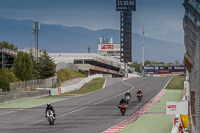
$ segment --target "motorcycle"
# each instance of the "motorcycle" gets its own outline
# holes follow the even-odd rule
[[[48,120],[50,125],[54,125],[55,118],[52,110],[48,110],[46,116],[47,116],[47,120]]]
[[[140,102],[143,96],[140,92],[139,94],[137,94],[138,99]]]
[[[125,115],[126,110],[127,111],[126,107],[127,109],[127,105],[125,103],[121,103],[123,104],[119,105],[120,110],[123,116],[124,115]]]
[[[127,103],[128,105],[131,98],[131,94],[130,93],[126,93],[125,96],[126,101],[127,99]]]

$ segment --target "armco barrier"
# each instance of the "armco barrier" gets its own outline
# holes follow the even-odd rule
[[[62,94],[63,93],[64,93],[76,90],[80,89],[85,83],[87,83],[96,78],[102,78],[103,76],[103,74],[95,74],[97,75],[93,75],[88,77],[84,79],[80,82],[78,84],[62,87],[60,89]]]
[[[54,95],[58,95],[59,91],[59,89],[57,88],[36,88],[36,90],[45,90],[49,92],[50,93],[48,94],[53,96]]]

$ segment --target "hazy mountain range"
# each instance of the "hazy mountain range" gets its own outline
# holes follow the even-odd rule
[[[99,38],[103,36],[108,38],[112,37],[115,43],[119,43],[120,35],[119,30],[109,29],[104,29],[95,31],[91,30],[81,27],[68,27],[60,25],[41,24],[39,34],[39,49],[46,50],[49,52],[81,52],[86,53],[89,44],[91,48],[91,52],[96,53],[98,44]],[[19,20],[1,17],[0,18],[0,41],[5,40],[18,46],[19,49],[23,49],[24,47],[35,46],[35,38],[33,32],[32,34],[33,28],[33,22],[35,21],[29,20]],[[149,38],[145,37],[145,60],[151,60],[169,62],[173,62],[176,60],[183,61],[183,56],[185,52],[185,48],[183,44],[176,43],[165,41]],[[138,34],[133,33],[133,61],[137,61],[142,62],[142,36]],[[133,27],[134,29],[134,24]]]

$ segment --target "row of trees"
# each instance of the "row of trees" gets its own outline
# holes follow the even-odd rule
[[[180,63],[178,60],[175,60],[175,63],[170,63],[172,62],[168,63],[163,62],[151,61],[147,60],[144,62],[144,66],[148,66],[146,65],[152,66],[150,65],[159,66],[176,66],[174,65],[178,66],[176,65],[183,65],[184,63],[184,62],[181,64]],[[142,72],[142,68],[143,64],[136,61],[134,62],[129,66],[136,69],[134,70],[137,72]]]
[[[2,41],[0,42],[0,46],[1,50],[3,48],[9,49],[15,51],[19,50],[17,49],[19,48],[12,43],[10,44],[6,41]]]
[[[10,69],[4,68],[0,68],[0,89],[1,87],[4,91],[8,91],[10,86],[9,85],[10,82],[21,81],[23,81],[35,79],[43,79],[55,76],[56,69],[55,69],[56,67],[53,61],[48,55],[46,51],[45,50],[43,54],[40,58],[39,56],[39,60],[36,60],[32,54],[33,53],[29,54],[21,51],[19,51],[16,58],[14,59],[14,63],[12,68]],[[13,44],[8,44],[11,45]]]

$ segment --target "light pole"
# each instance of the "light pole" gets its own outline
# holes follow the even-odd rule
[[[144,66],[144,36],[145,30],[143,28],[142,32],[143,36],[143,68]],[[143,71],[143,77],[144,75],[144,69]]]
[[[37,72],[37,80],[39,78],[39,63],[38,60],[39,62],[38,55],[38,36],[40,28],[40,23],[38,22],[34,22],[33,25],[33,32],[35,36],[35,56],[37,63],[37,68],[38,70],[36,70]],[[37,85],[37,82],[36,83]]]
[[[3,46],[1,46],[2,56],[2,69],[3,67]]]
[[[34,22],[33,25],[33,32],[35,36],[35,56],[38,62],[38,36],[40,28],[40,23],[38,22]]]

